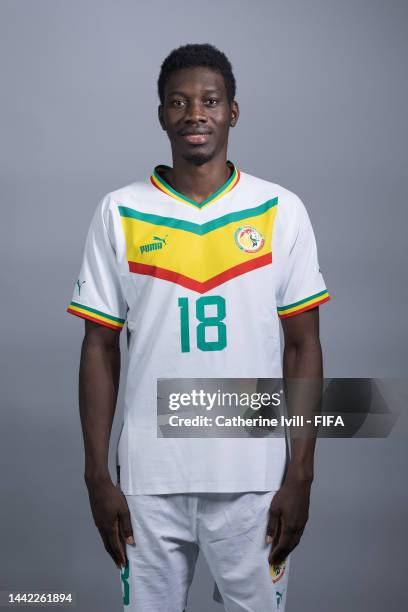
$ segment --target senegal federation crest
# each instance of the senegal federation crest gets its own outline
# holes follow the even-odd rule
[[[277,565],[270,565],[269,568],[270,574],[272,578],[272,582],[275,583],[279,581],[283,576],[285,574],[286,564],[286,560],[284,560],[281,564]]]
[[[255,228],[251,226],[247,225],[238,228],[235,232],[235,241],[238,247],[248,253],[258,252],[264,245],[264,238],[260,232]]]

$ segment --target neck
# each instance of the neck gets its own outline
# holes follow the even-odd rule
[[[198,203],[201,203],[218,190],[228,179],[230,175],[230,170],[226,163],[226,151],[216,157],[201,165],[196,165],[182,158],[173,155],[173,167],[168,173],[166,179],[175,190]]]

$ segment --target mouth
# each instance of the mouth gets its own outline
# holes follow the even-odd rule
[[[209,131],[205,133],[190,133],[182,135],[183,139],[190,144],[196,145],[200,145],[205,144],[208,142],[210,135]]]

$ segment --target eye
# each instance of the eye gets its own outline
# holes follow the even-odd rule
[[[182,108],[184,104],[185,104],[183,100],[179,99],[175,99],[170,102],[171,105],[177,108]]]
[[[208,98],[206,101],[207,105],[210,106],[215,106],[218,102],[219,101],[215,98]]]

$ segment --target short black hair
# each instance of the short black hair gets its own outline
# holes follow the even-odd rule
[[[231,63],[225,54],[211,44],[186,44],[175,49],[166,57],[162,64],[157,84],[160,103],[164,104],[164,91],[166,83],[171,73],[184,68],[203,67],[207,67],[217,71],[223,76],[227,94],[228,102],[231,104],[235,97],[236,89],[236,84],[232,69]]]

